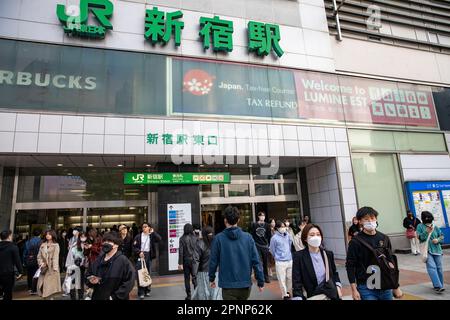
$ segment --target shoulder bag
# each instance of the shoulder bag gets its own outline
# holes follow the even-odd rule
[[[420,250],[422,254],[422,262],[426,263],[428,258],[428,251],[429,241],[431,236],[434,231],[434,225],[432,229],[432,230],[429,234],[426,241],[425,242],[420,244]]]

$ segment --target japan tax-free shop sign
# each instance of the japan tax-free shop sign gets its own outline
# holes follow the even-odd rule
[[[223,115],[228,116],[291,119],[336,122],[358,123],[437,128],[437,120],[432,87],[389,81],[376,80],[322,73],[272,67],[254,66],[231,62],[206,62],[200,59],[172,58],[172,76],[173,98],[172,115]]]

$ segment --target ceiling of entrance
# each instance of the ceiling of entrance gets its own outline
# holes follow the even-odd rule
[[[63,156],[59,155],[0,155],[0,166],[7,167],[46,167],[50,168],[59,167],[77,167],[84,168],[91,167],[110,168],[114,167],[135,168],[142,168],[154,166],[158,163],[171,163],[171,156],[100,156],[78,155],[67,155]],[[289,157],[280,157],[280,167],[304,167],[322,161],[327,158]],[[230,167],[248,167],[248,156],[245,165],[230,165]],[[210,168],[213,167],[224,167],[224,165],[204,165]],[[259,165],[253,165],[255,168]]]

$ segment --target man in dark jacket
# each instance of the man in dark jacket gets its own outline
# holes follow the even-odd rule
[[[268,271],[269,247],[271,236],[271,229],[269,224],[265,220],[265,213],[261,211],[258,214],[258,222],[253,223],[251,227],[251,233],[255,242],[259,255],[262,261],[264,276],[266,283],[270,283]]]
[[[3,300],[8,301],[12,300],[12,291],[16,278],[15,267],[19,273],[18,279],[20,278],[23,271],[19,254],[19,250],[17,246],[12,242],[12,232],[8,230],[0,232],[0,285],[3,289]]]
[[[142,259],[146,264],[146,266],[150,274],[151,272],[151,266],[152,260],[156,258],[156,244],[161,240],[161,236],[157,233],[149,223],[142,223],[142,233],[135,236],[133,243],[133,251],[136,257],[136,271],[140,270],[142,267]],[[150,296],[151,289],[151,285],[147,287],[143,287],[139,286],[139,279],[137,279],[138,283],[138,293],[139,299],[144,299],[145,296]]]
[[[346,261],[346,266],[347,274],[352,290],[352,296],[354,300],[391,300],[394,298],[400,298],[403,294],[398,283],[393,288],[389,289],[374,288],[368,281],[376,271],[379,266],[374,263],[375,255],[373,251],[375,250],[378,257],[382,255],[387,257],[392,256],[392,247],[389,237],[377,230],[378,225],[377,220],[378,216],[378,212],[374,209],[370,207],[362,207],[357,211],[356,216],[363,230],[349,242],[349,244]],[[384,277],[380,270],[379,278]]]
[[[192,283],[195,289],[197,286],[196,274],[194,265],[196,260],[196,247],[198,238],[194,233],[194,228],[192,224],[188,223],[184,225],[184,232],[183,236],[179,239],[179,250],[178,269],[183,270],[184,274],[184,278],[186,294],[186,300],[191,300],[191,294],[190,279],[192,276]]]
[[[133,288],[136,276],[132,263],[118,250],[122,240],[113,233],[106,233],[103,238],[102,253],[89,268],[86,274],[86,283],[88,287],[93,288],[92,300],[129,300],[129,294]]]
[[[42,242],[41,237],[41,230],[36,228],[33,232],[33,237],[26,242],[25,247],[23,254],[23,258],[24,264],[27,270],[27,284],[30,295],[37,295],[37,279],[34,278],[34,276],[39,267],[38,265],[37,256],[39,252],[40,246]]]
[[[237,226],[239,219],[239,210],[235,207],[228,206],[225,210],[224,214],[226,229],[220,233],[214,238],[211,249],[211,254],[209,268],[209,278],[212,288],[216,288],[215,274],[219,266],[219,287],[222,288],[222,295],[224,300],[247,300],[250,295],[252,285],[251,274],[253,269],[257,280],[257,284],[261,293],[263,291],[264,283],[264,276],[255,243],[252,237],[249,233],[244,232]]]

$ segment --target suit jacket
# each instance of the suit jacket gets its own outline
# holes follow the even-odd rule
[[[293,254],[292,280],[293,286],[293,297],[301,297],[305,299],[313,296],[315,291],[319,285],[314,269],[310,253],[307,247],[305,249],[298,251]],[[333,280],[336,283],[341,282],[336,267],[333,252],[321,249],[322,257],[325,251],[328,258],[329,264],[329,278]],[[307,297],[304,296],[303,289],[305,289]]]
[[[156,256],[156,243],[160,241],[162,239],[160,235],[155,231],[150,235],[150,243],[151,247],[150,252],[150,258],[155,260]],[[136,258],[137,256],[138,258],[140,251],[141,253],[141,233],[140,233],[134,238],[133,245],[133,252]]]

